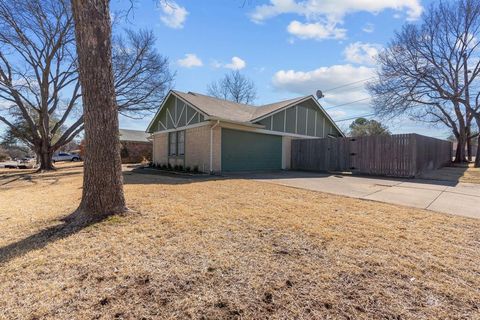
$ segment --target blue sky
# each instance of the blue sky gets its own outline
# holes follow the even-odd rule
[[[171,67],[176,73],[174,88],[178,90],[205,93],[207,85],[233,69],[238,69],[256,83],[258,90],[257,104],[263,104],[302,95],[314,94],[316,89],[325,90],[325,97],[320,101],[334,119],[339,120],[372,113],[364,80],[372,77],[375,67],[372,57],[388,43],[392,36],[404,23],[417,21],[428,2],[416,0],[305,0],[301,2],[293,0],[272,0],[268,1],[242,0],[169,0],[167,4],[150,0],[136,1],[126,27],[152,29],[157,37],[158,51],[170,59]],[[386,122],[394,133],[414,132],[437,137],[446,137],[449,133],[448,129],[431,127],[404,118]],[[121,127],[144,130],[152,116],[148,116],[143,120],[121,119]],[[125,9],[125,1],[112,1],[112,12]],[[334,90],[328,90],[357,81],[357,83]],[[342,127],[347,127],[351,120],[338,123]],[[348,104],[341,107],[334,107],[340,104]]]
[[[176,72],[174,88],[178,90],[205,93],[208,84],[218,79],[231,70],[239,70],[254,81],[257,87],[258,97],[255,103],[259,105],[299,96],[314,94],[317,89],[325,91],[325,97],[319,101],[336,121],[372,113],[368,94],[364,88],[366,81],[374,75],[375,67],[372,57],[387,44],[393,35],[404,23],[417,21],[425,7],[432,1],[410,0],[198,0],[136,0],[127,20],[118,18],[121,12],[129,9],[131,1],[113,0],[111,4],[112,18],[116,19],[120,28],[149,29],[156,35],[158,52],[169,58],[171,69]],[[386,122],[393,133],[408,133],[413,132],[443,138],[449,135],[448,128],[433,128],[421,123],[399,118]],[[139,120],[120,117],[121,128],[145,130],[153,114]],[[342,129],[347,128],[353,120],[337,122]],[[0,125],[0,132],[5,127]]]

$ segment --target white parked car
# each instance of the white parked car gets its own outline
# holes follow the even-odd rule
[[[35,158],[27,157],[20,160],[17,160],[17,168],[22,169],[32,169],[34,168],[36,164],[36,160]]]
[[[61,153],[54,154],[52,158],[53,162],[66,161],[77,161],[81,160],[80,155],[72,153],[71,153],[59,152]]]

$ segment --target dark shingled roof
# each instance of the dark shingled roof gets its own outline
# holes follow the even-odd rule
[[[253,125],[258,121],[279,111],[311,99],[317,104],[319,108],[332,123],[335,128],[343,135],[342,131],[338,127],[325,110],[319,105],[317,101],[312,95],[304,96],[296,98],[259,106],[247,105],[213,97],[198,93],[192,92],[187,93],[175,90],[171,90],[163,102],[165,103],[169,97],[171,93],[188,104],[196,108],[205,115],[207,120],[217,120],[244,124],[247,125]],[[147,131],[150,132],[151,127],[162,108],[160,108],[157,113],[148,126]]]
[[[278,102],[260,106],[255,106],[237,103],[197,93],[191,92],[186,93],[174,90],[173,91],[174,93],[183,99],[196,107],[209,116],[221,119],[239,122],[252,122],[256,119],[282,108],[306,98],[307,97],[301,97]]]

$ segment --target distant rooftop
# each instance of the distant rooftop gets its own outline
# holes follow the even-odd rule
[[[144,142],[151,142],[146,138],[149,137],[149,134],[143,131],[137,130],[123,129],[119,129],[120,139],[120,141]]]

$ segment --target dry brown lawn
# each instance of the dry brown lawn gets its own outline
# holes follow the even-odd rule
[[[422,174],[422,178],[438,180],[444,180],[456,182],[469,183],[480,184],[480,168],[474,168],[474,164],[472,163],[466,165],[455,165],[428,172]]]
[[[464,173],[460,178],[459,180],[460,182],[473,183],[480,184],[480,168],[475,168],[474,169],[473,164],[470,164],[467,169]]]
[[[125,189],[129,205],[137,213],[111,218],[80,229],[62,225],[61,219],[76,209],[81,193],[81,166],[67,164],[55,173],[27,174],[23,171],[9,171],[0,175],[0,319],[236,319],[480,319],[480,221],[391,205],[353,199],[246,180],[190,180],[127,172]]]

